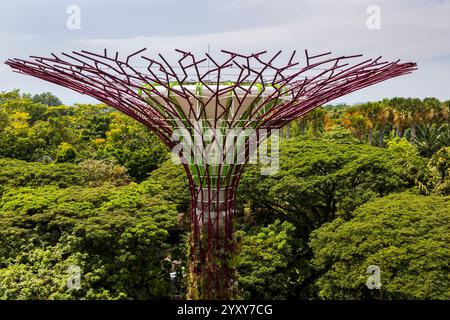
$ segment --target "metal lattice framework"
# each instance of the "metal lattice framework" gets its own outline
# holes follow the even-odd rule
[[[186,129],[190,136],[201,135],[204,128],[220,129],[224,132],[228,129],[263,129],[270,130],[280,128],[315,108],[341,96],[385,80],[407,74],[416,69],[416,63],[385,62],[378,58],[364,60],[361,55],[331,57],[331,52],[311,56],[305,49],[304,64],[295,61],[295,51],[284,60],[280,60],[281,51],[269,57],[265,51],[248,55],[222,50],[223,59],[219,62],[208,54],[198,60],[191,52],[176,50],[180,58],[172,65],[161,54],[155,59],[140,55],[145,49],[139,50],[120,60],[118,53],[110,55],[106,49],[100,54],[84,51],[45,57],[32,56],[30,60],[13,59],[5,63],[18,72],[40,78],[90,96],[105,103],[142,123],[159,136],[171,150],[179,143],[174,137],[174,130],[181,128]],[[200,288],[200,297],[205,298],[231,297],[232,272],[226,262],[233,250],[232,233],[232,223],[236,210],[236,191],[244,166],[250,156],[250,142],[243,145],[246,159],[242,163],[212,164],[189,161],[183,162],[190,183],[192,236],[191,243],[191,270]],[[225,142],[215,142],[223,153],[221,157],[226,157]],[[202,148],[191,152],[202,154],[207,143],[202,139]],[[186,154],[179,152],[180,158],[186,158]],[[140,63],[131,63],[140,56]],[[266,137],[257,138],[257,144]]]

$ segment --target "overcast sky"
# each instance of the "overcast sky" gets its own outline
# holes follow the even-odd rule
[[[38,55],[83,49],[94,50],[112,49],[128,54],[144,47],[148,48],[147,56],[161,53],[171,56],[175,48],[185,49],[197,53],[205,53],[209,43],[213,54],[223,48],[247,53],[265,50],[270,52],[308,49],[312,53],[329,51],[341,55],[361,53],[368,57],[382,56],[386,59],[418,62],[419,70],[413,74],[390,80],[348,95],[336,101],[353,103],[396,96],[426,97],[434,96],[442,100],[450,100],[450,0],[268,0],[140,0],[115,1],[91,0],[0,0],[0,59]],[[0,92],[17,88],[25,92],[37,93],[51,90],[67,104],[79,102],[95,102],[90,98],[41,80],[13,73],[2,63],[0,69]],[[71,5],[77,5],[81,11],[81,29],[68,29],[66,23],[69,16],[66,9]],[[381,29],[368,29],[366,22],[370,15],[366,9],[372,5],[378,6],[381,11]]]

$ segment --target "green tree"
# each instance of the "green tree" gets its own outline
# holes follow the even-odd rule
[[[0,133],[1,133],[6,130],[6,128],[10,126],[10,119],[8,113],[1,109],[0,110]]]
[[[94,299],[104,299],[125,298],[125,296],[114,296],[107,290],[97,289],[93,289],[100,273],[101,269],[86,273],[80,276],[80,288],[68,288],[68,282],[70,282],[71,272],[74,268],[78,268],[83,271],[85,255],[71,252],[73,249],[67,243],[54,245],[43,248],[36,247],[18,254],[15,258],[8,261],[8,265],[4,268],[0,268],[0,299],[5,300],[37,300],[41,299],[50,300],[56,299],[60,300],[81,299],[79,298]]]
[[[62,103],[60,99],[51,93],[49,92],[43,92],[45,93],[37,94],[33,95],[31,99],[34,103],[38,103],[43,104],[49,106],[58,106],[62,105]]]
[[[435,153],[431,158],[428,163],[428,167],[430,171],[431,175],[431,183],[434,191],[440,194],[446,195],[450,195],[450,147],[443,147]]]
[[[404,178],[410,181],[414,181],[417,186],[423,191],[427,192],[426,187],[429,178],[428,171],[426,164],[425,159],[419,156],[419,152],[415,146],[408,142],[406,138],[395,137],[388,140],[387,143],[387,149],[397,156],[398,160],[396,164],[398,168],[401,168],[401,173]]]
[[[242,291],[243,298],[248,299],[283,299],[290,295],[291,281],[290,261],[294,250],[291,242],[293,233],[295,228],[291,223],[276,221],[266,227],[255,227],[246,232],[242,231],[237,232],[237,237],[240,238],[241,246],[237,260],[237,264],[239,275],[239,286]]]
[[[159,165],[167,159],[168,155],[168,151],[155,135],[142,125],[130,118],[116,113],[111,113],[112,120],[109,129],[106,133],[106,140],[99,142],[97,146],[99,156],[103,158],[114,157],[119,164],[127,168],[129,174],[138,181],[142,181],[146,179],[151,171],[155,170]]]
[[[0,158],[0,197],[6,189],[21,187],[37,187],[41,186],[52,185],[64,188],[71,186],[78,186],[86,184],[86,177],[77,165],[67,163],[55,164],[45,164],[37,162],[27,162],[19,160]]]
[[[404,154],[363,144],[353,144],[347,140],[307,139],[291,139],[280,146],[281,154],[279,172],[271,176],[261,176],[258,166],[250,168],[244,176],[238,193],[244,214],[241,220],[242,225],[268,225],[277,220],[290,222],[295,228],[291,241],[295,243],[296,250],[292,253],[292,259],[286,260],[289,265],[286,277],[292,280],[289,292],[291,296],[298,298],[310,298],[315,296],[315,287],[314,282],[318,274],[310,265],[311,251],[308,245],[309,234],[324,223],[340,218],[347,220],[352,218],[355,209],[366,202],[378,197],[414,186],[416,182],[414,173],[420,172],[422,168],[426,168],[425,162],[417,155],[410,155],[412,168],[404,168]]]
[[[135,183],[127,186],[116,188],[110,185],[94,188],[72,187],[61,189],[53,186],[11,189],[4,193],[0,205],[0,297],[11,299],[54,299],[65,298],[152,299],[168,296],[170,263],[167,259],[173,246],[168,241],[176,225],[177,214],[174,205],[155,196],[149,195]],[[69,264],[79,265],[82,271],[82,288],[74,292],[69,292],[63,281]],[[29,286],[29,290],[20,290],[25,285]]]
[[[2,104],[6,101],[11,100],[15,100],[20,99],[20,90],[18,89],[14,89],[14,90],[6,92],[4,91],[0,92],[0,104]]]
[[[185,212],[189,209],[190,203],[190,197],[188,181],[183,168],[181,164],[176,164],[171,160],[167,160],[157,169],[152,172],[149,179],[143,182],[142,186],[153,185],[155,182],[164,188],[160,192],[161,197],[171,202],[176,203],[179,207],[179,211]]]
[[[448,262],[450,258],[449,238],[450,230],[450,199],[437,196],[423,196],[405,192],[384,197],[365,204],[358,208],[350,222],[339,218],[332,222],[326,224],[312,233],[310,245],[314,254],[313,263],[321,275],[316,283],[319,289],[319,297],[327,299],[359,299],[372,298],[395,299],[450,299],[450,276],[448,270]],[[365,270],[371,265],[377,265],[381,269],[381,290],[369,290],[365,285],[368,275]]]
[[[58,149],[56,157],[56,162],[60,163],[63,162],[74,162],[77,157],[77,152],[75,148],[71,144],[64,142],[58,146]]]
[[[128,176],[126,168],[120,165],[116,165],[113,161],[105,159],[101,160],[88,159],[83,161],[79,164],[80,168],[83,172],[90,186],[99,186],[106,183],[112,184],[117,186],[129,184],[131,180],[129,176]]]
[[[352,212],[356,207],[373,198],[385,195],[414,185],[415,181],[412,177],[405,176],[404,168],[398,165],[404,163],[404,159],[399,153],[362,144],[353,144],[346,141],[331,141],[327,139],[306,139],[302,138],[286,142],[280,146],[281,152],[279,172],[271,176],[261,176],[259,167],[249,168],[242,181],[240,192],[244,202],[247,202],[258,222],[272,222],[277,218],[289,221],[310,231],[322,223],[333,220],[336,216],[350,217]],[[425,163],[418,155],[411,154],[412,163],[420,168],[425,168]]]

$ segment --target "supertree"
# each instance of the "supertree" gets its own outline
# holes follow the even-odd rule
[[[415,63],[385,62],[379,57],[375,59],[361,59],[362,55],[332,57],[330,52],[311,56],[306,49],[302,66],[295,59],[295,51],[284,59],[280,59],[281,51],[268,57],[266,51],[248,55],[222,50],[221,62],[207,53],[199,60],[190,52],[175,50],[180,58],[172,65],[160,54],[154,58],[142,56],[143,49],[120,59],[118,51],[110,55],[106,49],[100,53],[82,51],[45,57],[31,56],[29,60],[11,59],[4,62],[17,72],[40,78],[90,96],[118,110],[142,123],[157,135],[181,160],[189,181],[191,200],[191,232],[189,258],[189,290],[188,297],[210,299],[233,297],[236,284],[232,257],[235,246],[233,239],[233,222],[236,212],[236,191],[245,166],[254,154],[257,146],[279,129],[291,121],[332,100],[354,91],[391,78],[410,73],[417,68]],[[240,136],[247,130],[253,130],[252,134]],[[140,63],[130,63],[140,57]]]

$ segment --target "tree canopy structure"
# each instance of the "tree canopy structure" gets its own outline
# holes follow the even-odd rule
[[[260,143],[278,129],[322,104],[349,93],[388,79],[410,73],[417,68],[415,63],[385,62],[379,57],[375,59],[361,59],[361,55],[332,57],[330,52],[311,56],[306,49],[302,66],[295,58],[295,51],[283,60],[280,51],[269,57],[265,51],[247,55],[223,50],[220,61],[207,53],[199,59],[190,52],[176,50],[180,58],[172,64],[162,54],[155,58],[140,55],[145,49],[140,50],[120,59],[119,53],[109,54],[106,49],[101,54],[83,51],[45,57],[32,56],[30,60],[14,59],[5,62],[16,71],[55,83],[95,98],[124,113],[142,123],[155,133],[168,147],[179,155],[189,179],[191,202],[190,298],[232,298],[235,286],[231,256],[234,248],[232,239],[233,221],[236,211],[236,190],[244,168]],[[235,131],[241,132],[248,130],[259,130],[255,135],[239,140]],[[181,137],[183,146],[187,148],[178,149]],[[140,63],[133,62],[138,56],[142,59]]]

